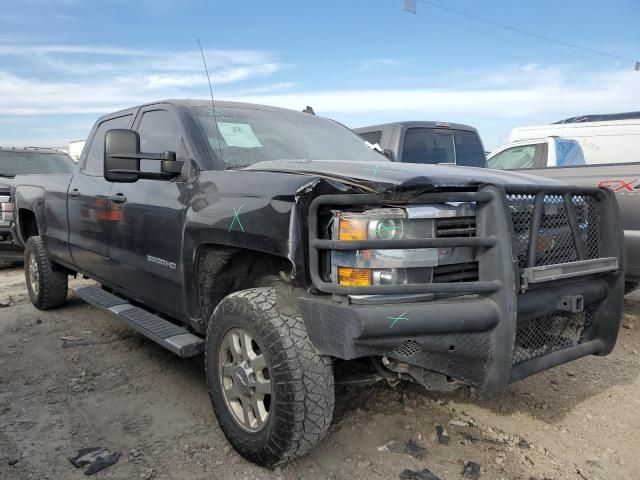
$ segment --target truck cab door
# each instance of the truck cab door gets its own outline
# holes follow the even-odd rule
[[[133,119],[133,111],[108,117],[95,127],[80,160],[80,169],[73,177],[69,186],[67,202],[70,252],[74,263],[84,272],[98,280],[109,282],[113,274],[112,263],[109,258],[109,251],[113,225],[118,219],[111,209],[110,195],[112,184],[106,181],[103,176],[104,160],[104,138],[107,130],[118,128],[129,128]]]
[[[112,240],[109,251],[113,264],[115,285],[134,298],[140,298],[152,308],[179,316],[182,311],[182,267],[180,259],[182,248],[182,233],[189,189],[179,176],[177,180],[161,180],[141,179],[133,183],[114,183],[111,198],[115,199],[112,208],[119,217],[119,221],[113,224]],[[187,148],[187,138],[177,113],[172,106],[162,104],[144,107],[138,112],[132,129],[139,131],[141,151],[152,153],[168,151],[176,152],[177,160],[186,161],[192,157]],[[152,160],[141,160],[141,171],[160,172],[160,162]]]

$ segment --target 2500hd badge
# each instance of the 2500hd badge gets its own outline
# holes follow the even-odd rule
[[[165,267],[175,270],[177,267],[175,262],[170,262],[164,259],[159,258],[149,255],[147,255],[147,261],[158,264]]]

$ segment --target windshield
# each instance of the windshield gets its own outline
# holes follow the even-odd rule
[[[215,108],[215,119],[210,106],[191,106],[192,110],[198,122],[201,126],[213,150],[223,161],[229,167],[249,166],[258,162],[289,159],[322,160],[386,161],[386,157],[370,149],[359,136],[347,128],[333,121],[309,114],[276,110],[266,110],[243,108]]]
[[[28,174],[42,174],[73,173],[74,164],[73,160],[68,156],[62,153],[40,153],[33,151],[0,151],[0,176],[5,177],[13,177],[17,175]]]

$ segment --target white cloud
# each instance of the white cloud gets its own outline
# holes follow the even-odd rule
[[[380,68],[397,67],[406,63],[406,60],[399,59],[393,58],[373,58],[360,61],[356,64],[356,69],[361,70],[368,70]]]
[[[390,88],[352,89],[308,89],[298,79],[272,78],[287,68],[272,53],[255,50],[228,50],[210,49],[205,51],[215,95],[219,98],[280,106],[299,110],[309,104],[316,112],[350,123],[347,119],[358,119],[354,125],[395,120],[432,119],[472,123],[481,129],[485,125],[492,130],[490,144],[497,144],[503,133],[513,126],[549,121],[580,114],[633,110],[640,102],[640,74],[631,70],[581,71],[572,66],[528,64],[506,66],[479,71],[464,70],[448,72],[442,76],[396,78]],[[208,90],[199,50],[163,52],[107,46],[43,45],[20,46],[0,44],[0,115],[15,116],[56,114],[86,114],[97,115],[162,98],[208,97]],[[372,59],[370,65],[393,66],[395,59]],[[60,138],[66,138],[62,122]],[[359,79],[354,75],[351,86]]]
[[[632,71],[620,71],[575,75],[545,75],[547,70],[536,69],[527,76],[518,71],[515,75],[486,73],[479,83],[484,83],[484,88],[469,88],[459,84],[446,89],[430,88],[343,90],[329,91],[312,91],[271,95],[243,96],[235,99],[299,109],[301,105],[312,105],[317,112],[352,114],[368,112],[402,112],[415,118],[428,118],[434,116],[463,116],[524,119],[529,117],[549,114],[556,115],[562,110],[568,113],[581,113],[607,111],[625,111],[640,103],[640,74]]]
[[[163,97],[202,96],[207,93],[207,81],[199,49],[167,52],[107,46],[68,45],[30,45],[0,44],[0,114],[25,115],[40,113],[100,113]],[[229,85],[274,75],[285,67],[268,52],[253,50],[231,50],[209,49],[204,51],[213,86]]]
[[[0,45],[0,55],[10,55],[17,56],[33,54],[93,54],[106,55],[129,56],[147,56],[152,52],[136,49],[102,46],[66,45],[17,45]]]

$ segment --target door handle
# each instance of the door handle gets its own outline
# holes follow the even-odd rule
[[[71,197],[79,197],[80,195],[80,191],[76,188],[72,190],[67,194]]]
[[[127,197],[122,194],[114,194],[116,195],[111,195],[109,198],[109,200],[115,203],[123,203],[127,201]]]

